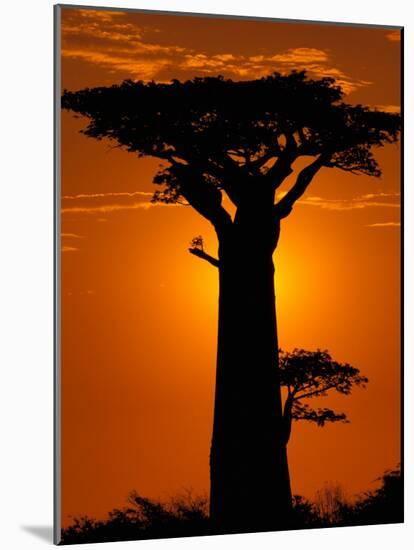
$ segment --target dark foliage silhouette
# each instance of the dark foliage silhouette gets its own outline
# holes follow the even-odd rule
[[[348,502],[342,488],[339,484],[327,484],[321,489],[317,491],[313,505],[313,509],[321,525],[329,527],[330,526],[338,526],[344,524],[344,518],[348,516],[352,507]]]
[[[362,494],[352,503],[347,500],[341,487],[337,485],[325,487],[317,493],[315,502],[311,506],[310,512],[316,514],[317,519],[315,526],[327,527],[383,524],[394,523],[402,523],[404,519],[404,488],[400,468],[386,471],[377,481],[381,482],[377,489]]]
[[[291,493],[288,472],[278,366],[273,254],[278,244],[281,221],[287,216],[320,170],[336,168],[350,173],[380,176],[380,170],[371,149],[397,141],[400,122],[399,116],[343,102],[343,93],[332,78],[311,79],[302,71],[286,75],[276,74],[256,80],[235,82],[222,77],[198,78],[183,82],[174,79],[170,84],[126,81],[119,85],[63,93],[62,107],[89,118],[84,134],[95,139],[109,138],[131,153],[161,159],[164,167],[154,176],[154,183],[161,188],[154,193],[153,200],[168,203],[186,202],[211,223],[218,237],[218,258],[208,255],[198,241],[191,248],[191,252],[219,269],[219,320],[214,420],[210,462],[210,513],[213,523],[222,530],[284,528],[291,510]],[[284,196],[276,201],[276,191],[295,170],[300,159],[307,161]],[[236,213],[232,217],[223,203],[224,196],[233,204]]]
[[[193,498],[190,494],[165,504],[144,498],[134,492],[130,496],[127,507],[111,511],[106,520],[98,520],[86,517],[76,518],[71,525],[62,531],[62,544],[72,544],[111,541],[212,535],[216,533],[209,520],[207,498]],[[317,493],[315,503],[297,494],[292,499],[292,510],[289,524],[283,528],[302,529],[388,523],[399,523],[403,521],[403,486],[400,471],[396,469],[385,473],[380,479],[381,483],[380,488],[360,496],[354,503],[348,502],[339,486],[327,486]],[[258,504],[245,502],[249,508]]]
[[[400,469],[386,471],[379,480],[381,484],[379,488],[373,491],[368,492],[359,498],[354,506],[349,509],[343,518],[343,523],[347,525],[372,525],[380,523],[402,523],[404,520],[404,491],[403,480]]]
[[[282,387],[286,387],[287,394],[283,409],[283,417],[285,424],[284,440],[287,445],[291,435],[292,420],[304,420],[316,423],[319,426],[324,426],[326,422],[349,422],[346,414],[336,412],[329,408],[322,408],[314,409],[301,401],[324,396],[329,392],[336,391],[344,395],[349,395],[355,386],[365,387],[368,382],[368,378],[360,374],[359,370],[346,363],[339,363],[333,360],[327,350],[308,351],[301,349],[294,349],[291,353],[280,350],[279,355],[279,363],[280,383]]]
[[[141,496],[134,491],[128,498],[128,506],[122,509],[115,509],[110,512],[106,520],[98,520],[87,517],[76,518],[70,526],[62,531],[62,544],[114,541],[195,536],[206,535],[210,534],[207,499],[198,497],[194,498],[189,494],[166,503],[161,503]]]

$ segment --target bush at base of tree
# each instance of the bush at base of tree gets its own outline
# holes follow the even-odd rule
[[[211,528],[208,515],[208,502],[206,498],[194,498],[191,494],[163,503],[144,498],[133,492],[129,497],[127,508],[112,510],[104,521],[86,517],[75,518],[72,524],[62,531],[62,544],[71,544],[116,541],[212,535],[216,534]],[[373,491],[363,494],[352,504],[347,501],[339,487],[326,487],[317,494],[316,502],[312,502],[298,495],[293,496],[293,509],[291,523],[286,529],[299,529],[395,523],[403,523],[403,484],[400,471],[397,469],[383,473],[380,487]]]

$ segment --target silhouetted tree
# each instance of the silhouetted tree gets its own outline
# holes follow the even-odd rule
[[[301,349],[294,349],[291,353],[280,351],[279,360],[280,384],[286,388],[287,394],[283,409],[283,417],[285,425],[284,439],[287,445],[291,435],[292,420],[306,420],[315,423],[319,426],[324,426],[326,422],[349,422],[346,414],[336,412],[329,408],[312,408],[308,405],[301,402],[305,399],[326,396],[328,392],[336,391],[344,395],[349,395],[355,386],[365,387],[368,382],[368,378],[360,374],[359,370],[346,363],[339,363],[333,360],[327,350],[308,351]]]
[[[162,187],[154,193],[153,200],[167,203],[186,202],[213,225],[218,238],[218,258],[209,255],[198,245],[191,250],[219,269],[219,320],[214,425],[210,458],[211,486],[210,510],[212,520],[222,531],[272,529],[284,526],[291,509],[291,493],[288,473],[278,367],[273,255],[278,243],[281,223],[320,170],[336,168],[350,173],[380,176],[380,170],[372,154],[372,148],[397,141],[400,116],[342,102],[343,94],[332,78],[311,79],[302,71],[287,75],[274,74],[257,80],[233,82],[222,77],[198,78],[184,82],[173,80],[170,84],[126,81],[119,85],[63,93],[62,106],[87,117],[90,123],[83,131],[86,136],[97,139],[108,138],[138,156],[152,156],[162,160],[165,166],[154,176],[154,183]],[[293,171],[300,157],[309,162],[295,176],[287,193],[276,201],[276,191]],[[225,196],[236,210],[233,217],[223,203]]]

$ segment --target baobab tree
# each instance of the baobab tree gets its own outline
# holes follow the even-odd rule
[[[309,351],[302,349],[295,349],[291,352],[279,351],[279,363],[280,385],[286,388],[286,397],[283,408],[284,430],[284,439],[286,446],[290,440],[293,420],[303,420],[315,423],[322,427],[328,422],[349,422],[346,414],[336,412],[328,407],[314,409],[302,401],[320,397],[325,397],[328,393],[337,392],[343,395],[349,395],[355,387],[365,388],[369,378],[361,374],[359,370],[347,363],[340,363],[332,359],[328,351],[324,350]]]
[[[167,83],[125,81],[119,85],[63,93],[62,106],[89,119],[83,134],[96,139],[109,138],[130,153],[162,159],[163,167],[154,177],[154,183],[159,187],[152,200],[168,203],[186,202],[213,225],[218,241],[218,257],[212,256],[198,245],[196,254],[219,271],[219,312],[214,420],[210,460],[210,516],[217,530],[224,531],[276,529],[287,525],[291,502],[278,367],[273,254],[278,244],[281,221],[288,216],[319,171],[336,168],[350,173],[380,176],[380,170],[371,149],[398,140],[399,116],[358,105],[352,106],[343,101],[343,93],[332,78],[311,79],[302,71],[286,75],[276,74],[251,81],[233,81],[220,76]],[[297,172],[289,191],[276,201],[276,191],[293,172]],[[308,164],[298,172],[295,164],[302,157]],[[232,204],[232,215],[226,201]]]

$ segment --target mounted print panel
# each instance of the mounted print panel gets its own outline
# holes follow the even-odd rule
[[[67,6],[55,7],[56,77],[56,399],[55,543],[65,544],[403,522],[401,348],[401,28]]]

